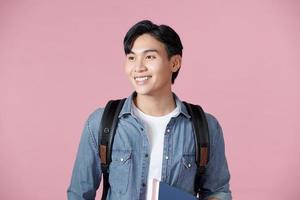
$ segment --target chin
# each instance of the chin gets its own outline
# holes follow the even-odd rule
[[[136,90],[134,91],[139,95],[148,95],[150,94],[146,91]]]
[[[151,93],[151,91],[139,88],[135,88],[135,92],[140,95],[150,95]]]

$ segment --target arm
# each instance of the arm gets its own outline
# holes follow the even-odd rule
[[[74,166],[72,175],[71,182],[67,191],[68,200],[76,200],[95,199],[97,189],[99,188],[101,177],[100,159],[98,155],[98,148],[95,136],[92,131],[90,125],[89,118],[85,124],[85,126],[81,138]]]
[[[210,158],[207,168],[203,177],[201,177],[201,186],[202,196],[204,200],[232,200],[231,193],[229,186],[230,175],[225,154],[225,148],[223,134],[222,129],[216,118],[209,114],[207,114],[207,118],[210,134],[210,146],[211,144],[210,153]]]

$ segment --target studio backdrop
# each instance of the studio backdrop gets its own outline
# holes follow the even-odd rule
[[[162,1],[111,1],[47,0],[43,1],[29,0],[1,0],[0,6],[0,199],[11,200],[54,200],[65,199],[80,138],[84,124],[89,114],[99,107],[103,107],[109,99],[128,97],[133,90],[124,72],[123,38],[128,29],[139,20],[148,19],[156,23],[169,25],[177,31],[181,38],[184,47],[182,67],[173,88],[174,92],[183,100],[198,104],[218,119],[222,126],[226,145],[226,153],[231,174],[231,187],[233,198],[237,200],[270,199],[274,200],[291,199],[300,199],[299,185],[300,181],[300,130],[299,126],[300,104],[300,1],[286,0],[264,0]]]

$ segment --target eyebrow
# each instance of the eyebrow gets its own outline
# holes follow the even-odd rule
[[[156,49],[147,49],[142,52],[144,54],[150,52],[154,52],[158,53],[160,52]],[[131,50],[130,50],[129,54],[137,54]]]

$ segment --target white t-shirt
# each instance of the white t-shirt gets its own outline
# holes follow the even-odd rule
[[[177,107],[170,113],[166,115],[162,116],[154,116],[148,115],[144,113],[136,107],[133,102],[133,111],[136,116],[143,122],[145,130],[146,131],[150,146],[150,161],[148,178],[147,183],[147,193],[146,200],[151,200],[153,179],[161,180],[162,168],[163,151],[164,141],[164,136],[167,124],[168,124],[171,118],[177,116],[179,113],[179,108]]]

